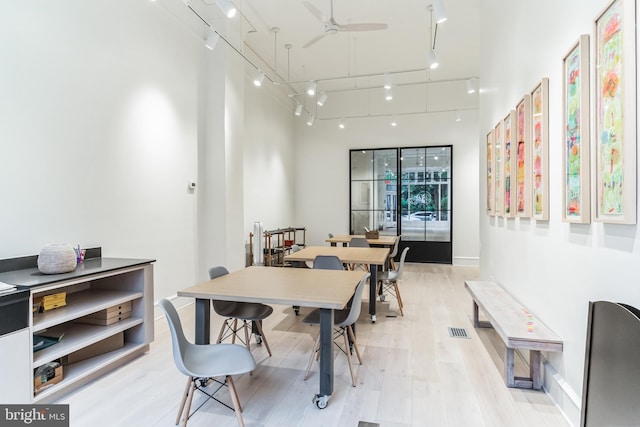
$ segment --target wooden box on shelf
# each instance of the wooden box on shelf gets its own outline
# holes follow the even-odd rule
[[[34,369],[34,392],[36,393],[44,388],[58,383],[62,381],[63,377],[63,367],[61,363],[57,362],[49,363],[45,369]]]
[[[121,320],[131,317],[131,301],[126,301],[126,302],[116,305],[110,307],[75,320],[76,323],[84,323],[98,325],[110,325]]]

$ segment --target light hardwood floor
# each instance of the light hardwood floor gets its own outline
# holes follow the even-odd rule
[[[544,392],[510,389],[505,386],[503,375],[504,346],[493,330],[474,330],[472,323],[472,301],[464,286],[464,280],[477,278],[478,268],[425,264],[407,264],[400,287],[404,303],[404,317],[397,316],[397,302],[392,298],[378,305],[377,324],[370,324],[365,303],[356,329],[364,365],[356,365],[357,387],[352,387],[345,355],[336,353],[334,391],[326,409],[320,410],[310,401],[318,389],[318,368],[316,363],[309,380],[303,381],[305,364],[317,333],[317,327],[302,324],[301,319],[308,309],[303,308],[298,318],[290,307],[274,305],[274,312],[263,324],[274,356],[268,358],[264,346],[254,346],[252,350],[258,366],[252,375],[239,376],[235,381],[243,408],[246,426],[357,426],[359,421],[378,423],[383,427],[415,426],[458,427],[568,426],[567,421]],[[186,379],[175,369],[166,322],[163,318],[156,320],[156,336],[150,352],[57,402],[70,404],[71,426],[172,426]],[[189,421],[190,426],[236,426],[236,420],[232,411],[210,400]],[[179,311],[188,337],[193,337],[193,304]],[[465,328],[471,339],[450,338],[448,326]],[[212,335],[216,335],[222,319],[212,314]],[[522,360],[517,360],[516,374],[523,375],[526,371]],[[224,389],[218,393],[220,400],[230,403],[228,391]],[[192,406],[197,407],[203,398],[197,395]]]

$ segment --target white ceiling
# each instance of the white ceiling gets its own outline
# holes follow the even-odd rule
[[[318,80],[318,92],[343,91],[356,88],[381,88],[385,81],[384,73],[392,74],[394,85],[404,85],[401,89],[407,91],[425,91],[425,82],[447,82],[435,90],[445,95],[452,84],[465,85],[468,78],[478,77],[479,63],[479,14],[480,0],[443,0],[447,21],[437,26],[431,16],[430,7],[434,0],[334,0],[334,18],[339,24],[384,23],[389,26],[382,31],[342,32],[326,36],[308,48],[302,46],[323,32],[324,25],[311,13],[302,0],[232,0],[239,12],[233,19],[224,16],[214,0],[162,0],[163,5],[177,14],[189,15],[190,25],[205,40],[210,27],[223,36],[249,63],[264,71],[271,82],[284,83],[288,94],[303,94],[308,81]],[[428,70],[427,57],[430,40],[435,34],[435,51],[440,64],[436,70]],[[331,0],[306,0],[327,16],[330,16]],[[334,100],[340,94],[331,93]]]

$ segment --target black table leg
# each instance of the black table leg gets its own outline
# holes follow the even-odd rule
[[[320,378],[319,397],[327,397],[331,395],[333,391],[333,343],[333,333],[334,311],[330,309],[320,309]]]
[[[377,276],[377,270],[378,266],[370,263],[370,279],[369,277],[370,283],[369,308],[369,313],[371,317],[372,322],[375,323],[376,319],[376,298]]]
[[[207,299],[196,299],[195,316],[195,344],[210,344],[210,312],[211,300]]]

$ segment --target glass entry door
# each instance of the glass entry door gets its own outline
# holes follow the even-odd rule
[[[418,262],[452,263],[452,237],[451,214],[452,210],[451,185],[452,146],[434,146],[428,147],[397,148],[368,150],[351,150],[350,155],[350,234],[363,234],[368,230],[377,230],[383,235],[402,235],[398,253],[405,247],[411,248],[407,255],[407,261]]]
[[[452,146],[438,146],[434,147],[400,148],[400,174],[401,180],[400,203],[400,224],[399,229],[402,236],[401,247],[412,247],[407,256],[408,261],[423,262],[452,263],[451,184]]]

